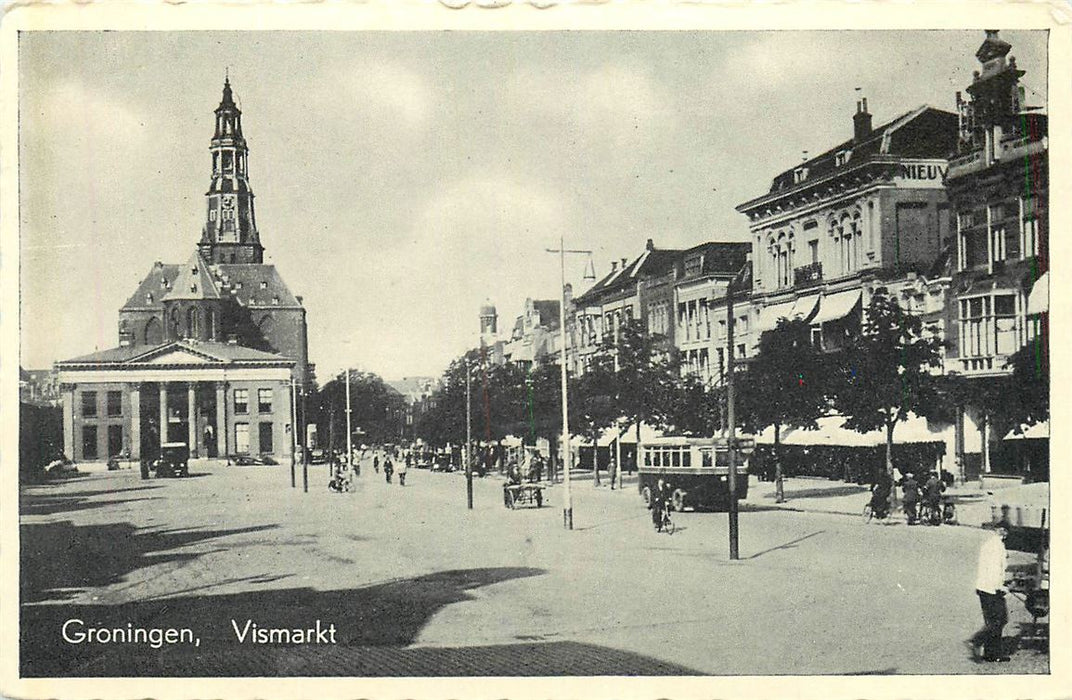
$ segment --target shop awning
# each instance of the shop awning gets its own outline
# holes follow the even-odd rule
[[[757,326],[757,330],[761,332],[771,330],[776,328],[779,318],[789,318],[795,302],[784,302],[786,303],[776,304],[765,307],[760,311]]]
[[[839,292],[826,296],[822,300],[819,311],[813,319],[812,323],[819,324],[842,319],[851,313],[861,300],[861,290],[857,289]]]
[[[820,299],[819,294],[798,298],[794,303],[787,317],[792,319],[798,316],[806,321],[809,320],[815,311]]]
[[[1048,271],[1036,280],[1028,297],[1027,311],[1027,315],[1035,315],[1048,312]]]

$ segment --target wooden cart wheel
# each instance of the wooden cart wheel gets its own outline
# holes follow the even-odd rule
[[[671,499],[671,504],[674,510],[678,512],[683,512],[686,493],[683,489],[675,489],[672,494]]]
[[[651,490],[649,486],[644,486],[641,491],[641,495],[644,502],[646,506],[650,506],[652,494]]]

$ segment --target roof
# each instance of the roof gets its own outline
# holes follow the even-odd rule
[[[285,306],[295,307],[301,305],[297,298],[292,294],[273,265],[269,264],[219,264],[210,266],[220,286],[225,293],[234,290],[233,297],[244,306],[262,307]]]
[[[533,307],[538,319],[538,325],[545,326],[557,325],[559,320],[560,304],[559,300],[533,300]]]
[[[589,303],[605,295],[609,295],[623,290],[636,283],[638,278],[654,276],[665,273],[672,269],[683,251],[679,249],[659,249],[649,246],[643,253],[626,266],[614,270],[583,293],[574,299],[575,305]]]
[[[165,295],[167,300],[184,300],[219,299],[221,294],[207,265],[199,252],[194,252],[184,266],[180,267],[178,275],[173,284],[173,289]]]
[[[163,307],[163,297],[170,292],[176,279],[179,275],[181,266],[177,264],[167,264],[157,261],[152,267],[147,275],[143,278],[134,294],[124,303],[120,310],[145,309],[159,309]]]
[[[681,262],[692,259],[698,254],[702,256],[702,267],[698,276],[737,274],[745,265],[751,250],[751,242],[706,242],[684,251],[680,256]]]
[[[896,156],[906,158],[948,158],[956,151],[960,118],[954,113],[923,105],[875,128],[862,140],[849,139],[814,157],[776,175],[767,194],[738,206],[738,212],[771,195],[806,185],[839,169],[849,169],[877,156]],[[806,179],[800,183],[795,182],[795,174],[802,168],[806,170]],[[842,163],[838,164],[838,154],[846,153],[849,157]]]
[[[185,352],[200,356],[210,361],[224,363],[279,362],[293,363],[292,359],[281,355],[234,344],[203,341],[181,340],[147,346],[143,345],[120,346],[70,359],[57,362],[57,366],[65,366],[85,364],[118,364],[147,362],[171,352]]]

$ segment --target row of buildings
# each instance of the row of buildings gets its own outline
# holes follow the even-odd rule
[[[1010,373],[1007,358],[1031,341],[1045,351],[1047,307],[1047,117],[1025,103],[1021,71],[997,31],[988,31],[975,56],[981,65],[965,95],[956,94],[957,113],[922,105],[875,127],[865,98],[859,101],[851,120],[851,138],[774,176],[768,191],[736,207],[748,219],[749,242],[708,242],[686,249],[660,249],[651,238],[637,257],[613,262],[609,273],[578,297],[566,288],[567,367],[581,374],[602,339],[630,319],[639,319],[680,351],[684,368],[712,387],[723,381],[728,347],[727,289],[734,279],[734,352],[739,359],[754,355],[762,332],[773,329],[781,318],[802,318],[811,325],[814,344],[832,351],[862,329],[863,313],[876,289],[886,288],[907,311],[922,317],[927,330],[943,340],[943,371],[976,378]],[[499,334],[493,305],[481,308],[481,335],[495,360],[526,364],[563,355],[558,332],[558,301],[529,301],[510,334]],[[989,446],[1003,439],[987,423],[986,414],[970,406],[957,417],[953,449],[963,474],[990,470]]]

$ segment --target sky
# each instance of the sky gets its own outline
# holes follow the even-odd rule
[[[392,378],[441,374],[450,360],[477,343],[479,306],[489,298],[498,308],[500,330],[511,328],[526,299],[558,298],[560,260],[546,248],[591,249],[597,276],[608,273],[611,261],[638,256],[649,237],[659,248],[686,248],[708,241],[747,241],[747,221],[733,207],[766,192],[774,175],[851,137],[856,98],[866,95],[876,126],[924,104],[955,111],[955,93],[970,84],[983,31],[562,32],[28,32],[19,36],[21,365],[34,369],[117,344],[117,312],[155,262],[184,263],[199,241],[211,166],[208,148],[226,70],[240,106],[265,262],[273,263],[307,310],[310,356],[322,381],[348,366]],[[1046,33],[1003,30],[1024,77],[1029,105],[1046,105]],[[566,260],[566,276],[577,294],[586,288],[584,255]]]

